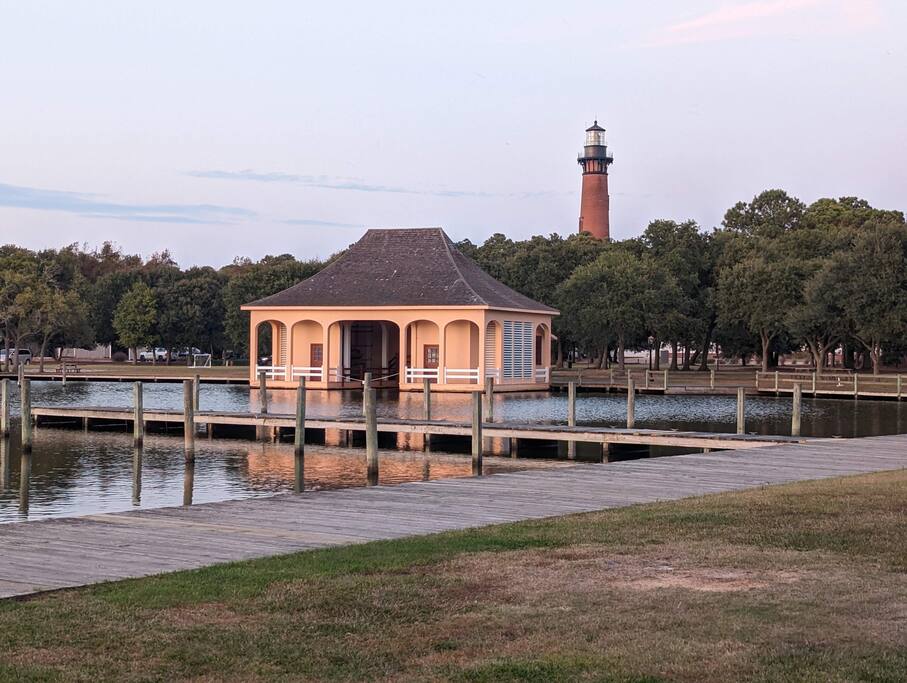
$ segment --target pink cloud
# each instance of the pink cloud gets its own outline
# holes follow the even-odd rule
[[[735,4],[725,4],[705,14],[658,29],[646,44],[650,46],[658,46],[710,42],[764,35],[796,35],[808,32],[812,34],[861,30],[879,23],[880,19],[877,0],[756,0]]]

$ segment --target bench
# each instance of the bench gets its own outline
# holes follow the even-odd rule
[[[83,370],[75,363],[65,362],[61,362],[56,370],[62,374],[80,373]]]

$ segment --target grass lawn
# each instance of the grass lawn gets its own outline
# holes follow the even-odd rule
[[[904,681],[907,677],[907,470],[890,473],[792,485],[517,524],[292,555],[51,594],[29,600],[0,602],[0,680],[283,680],[638,681]]]

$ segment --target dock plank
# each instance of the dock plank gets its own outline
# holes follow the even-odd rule
[[[805,444],[790,443],[746,449],[508,473],[365,488],[312,491],[261,498],[0,525],[0,598],[299,551],[561,515],[797,481],[905,468],[907,464],[907,435],[853,439],[813,440]]]

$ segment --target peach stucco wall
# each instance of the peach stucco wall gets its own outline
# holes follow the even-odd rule
[[[425,344],[438,344],[441,368],[477,369],[480,379],[486,376],[485,336],[488,323],[498,325],[493,367],[501,368],[502,354],[502,325],[505,320],[530,322],[543,328],[542,367],[551,367],[550,333],[551,315],[474,307],[466,308],[441,307],[433,308],[303,308],[277,307],[272,308],[247,308],[251,315],[250,338],[251,359],[250,378],[256,383],[258,326],[266,322],[271,323],[274,333],[272,337],[274,363],[278,365],[280,330],[287,334],[286,366],[309,366],[311,343],[323,343],[325,378],[321,381],[308,381],[311,388],[329,388],[338,385],[329,374],[331,368],[342,367],[341,324],[346,321],[386,321],[397,325],[401,333],[388,336],[397,347],[401,370],[399,385],[401,389],[421,389],[421,381],[408,384],[403,379],[403,367],[409,357],[411,367],[422,367]],[[439,390],[459,391],[475,389],[485,381],[481,379],[477,382],[439,382],[434,386]],[[501,388],[515,390],[547,388],[548,383],[535,381]],[[286,380],[269,379],[269,387],[295,387],[288,375]],[[405,332],[412,323],[409,335]]]

